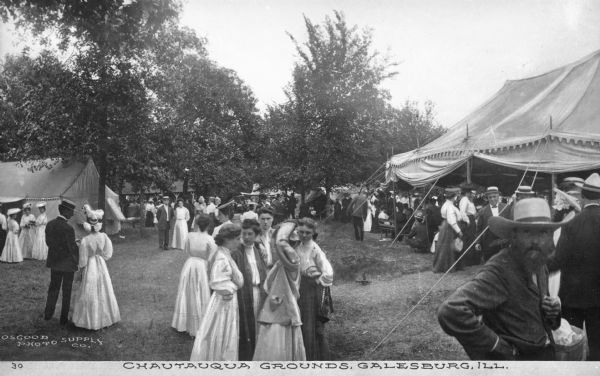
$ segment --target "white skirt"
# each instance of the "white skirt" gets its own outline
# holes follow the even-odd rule
[[[183,250],[184,248],[188,233],[188,227],[186,219],[179,219],[175,221],[173,233],[171,240],[171,248],[179,249]]]
[[[172,322],[171,326],[180,332],[188,332],[191,336],[195,336],[199,328],[210,301],[210,293],[209,280],[207,272],[207,262],[201,258],[195,257],[190,257],[186,261],[181,271],[178,290]]]
[[[42,260],[46,260],[48,253],[48,247],[46,243],[45,229],[45,225],[36,228],[36,236],[34,242],[32,254],[32,259]]]
[[[237,293],[234,293],[231,300],[223,300],[222,296],[213,291],[208,308],[196,336],[190,359],[192,361],[238,361],[239,331],[239,315],[238,308]]]
[[[22,228],[19,238],[20,246],[23,258],[25,259],[29,259],[33,258],[33,250],[35,239],[35,228]]]
[[[23,258],[20,246],[18,235],[11,231],[8,231],[5,243],[0,260],[1,262],[14,263],[22,262]]]
[[[88,259],[88,263],[83,275],[80,287],[77,291],[72,313],[72,320],[75,326],[92,330],[97,330],[111,325],[121,320],[118,304],[114,293],[111,279],[106,266],[105,260],[100,255],[94,255]]]

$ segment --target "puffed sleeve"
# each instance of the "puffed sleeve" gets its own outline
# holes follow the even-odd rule
[[[9,230],[15,232],[13,233],[18,234],[20,229],[19,223],[17,221],[13,220],[9,222],[9,226],[12,225],[10,229],[9,227]]]
[[[450,207],[446,212],[447,218],[446,218],[448,223],[456,233],[460,233],[461,232],[460,228],[458,224],[458,221],[460,213],[455,207]]]
[[[238,290],[237,286],[232,280],[232,268],[229,262],[224,256],[218,254],[211,268],[210,283],[209,283],[212,290],[226,291],[232,294]]]
[[[104,246],[102,252],[102,256],[105,260],[109,260],[112,257],[113,253],[113,247],[112,242],[108,235],[104,234],[105,242],[104,241]]]
[[[315,242],[314,248],[315,256],[314,260],[316,265],[319,269],[322,274],[317,281],[323,286],[331,286],[333,281],[333,269],[325,254],[319,246]]]
[[[187,208],[183,208],[185,209],[185,220],[188,221],[189,221],[190,217],[190,214],[188,209]]]

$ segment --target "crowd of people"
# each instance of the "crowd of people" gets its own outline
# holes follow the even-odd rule
[[[486,263],[472,280],[457,289],[439,308],[438,319],[444,331],[458,339],[471,359],[520,360],[584,360],[600,360],[600,241],[598,229],[600,224],[600,175],[594,173],[584,181],[580,178],[567,178],[555,192],[557,198],[552,209],[546,199],[539,197],[530,187],[521,186],[507,205],[500,204],[498,188],[491,187],[486,191],[489,203],[468,219],[474,219],[483,236],[475,242],[472,234],[467,233],[462,209],[455,206],[458,193],[457,189],[445,189],[446,201],[442,208],[442,218],[433,269],[439,272],[447,271],[460,252],[469,251],[466,243],[472,240],[476,243],[475,250],[480,250]],[[457,239],[464,239],[463,245],[457,246]],[[590,354],[586,354],[586,337]]]
[[[592,174],[588,179],[566,178],[555,192],[555,200],[551,208],[545,193],[539,194],[528,186],[520,186],[511,197],[503,196],[497,187],[490,186],[480,195],[470,186],[445,188],[440,199],[377,190],[369,194],[361,192],[353,197],[345,193],[332,204],[335,219],[353,224],[355,240],[364,241],[364,231],[376,231],[378,226],[390,226],[417,252],[433,252],[433,273],[449,273],[467,266],[484,264],[475,277],[452,293],[439,307],[438,318],[444,331],[458,339],[471,359],[522,360],[558,360],[557,346],[566,346],[585,337],[589,343],[589,360],[600,360],[600,237],[600,175]],[[285,200],[233,200],[222,206],[218,197],[193,200],[177,199],[174,205],[166,194],[158,206],[150,199],[145,209],[145,225],[156,229],[160,248],[164,250],[183,250],[188,257],[181,271],[171,325],[176,331],[188,333],[194,342],[190,359],[220,361],[254,360],[279,361],[328,360],[330,356],[325,326],[333,309],[330,287],[333,282],[333,268],[317,242],[317,222],[312,218],[294,219]],[[17,219],[20,209],[9,209],[7,219],[0,214],[0,226],[3,244],[0,262],[21,262],[27,258],[44,260],[51,273],[44,318],[51,320],[62,287],[61,324],[96,330],[112,325],[121,319],[106,262],[113,254],[111,239],[101,231],[103,212],[85,205],[86,222],[82,225],[88,235],[76,241],[74,230],[67,222],[73,215],[76,205],[64,199],[59,206],[59,216],[48,222],[44,203],[37,204],[40,213],[37,217],[31,213],[32,204],[24,204],[20,224]],[[73,280],[78,283],[72,295]]]
[[[333,270],[325,254],[316,242],[317,224],[311,217],[297,220],[286,218],[277,223],[273,204],[247,202],[243,205],[235,202],[217,207],[215,200],[211,197],[207,206],[194,207],[193,217],[181,198],[175,207],[170,206],[170,196],[163,196],[161,204],[155,207],[156,225],[159,237],[159,246],[163,249],[181,249],[189,256],[181,272],[171,327],[195,337],[191,359],[228,361],[243,360],[326,360],[330,358],[324,325],[332,308],[330,288],[333,281]]]
[[[39,202],[36,206],[39,212],[37,218],[32,212],[32,203],[25,203],[22,208],[22,213],[19,223],[17,220],[19,213],[21,213],[21,209],[15,208],[8,209],[6,216],[0,212],[0,262],[13,263],[23,262],[24,259],[46,260],[48,255],[48,249],[45,239],[45,230],[48,220],[46,213],[46,202]]]
[[[197,212],[193,221],[198,231],[188,233],[184,248],[189,257],[182,269],[172,325],[178,331],[186,332],[195,337],[191,360],[326,360],[330,357],[324,327],[331,304],[330,287],[333,281],[333,270],[325,255],[316,242],[316,222],[310,218],[283,221],[276,229],[272,227],[275,217],[271,208],[263,207],[254,215],[249,214],[254,205],[249,205],[247,212],[240,206],[235,206],[225,222],[213,227],[215,219],[203,212]],[[168,206],[168,198],[164,198],[163,206]]]

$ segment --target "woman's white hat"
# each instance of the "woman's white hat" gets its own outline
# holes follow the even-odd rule
[[[46,207],[46,202],[45,202],[41,201],[43,202],[38,202],[36,205],[37,209],[38,208]]]
[[[12,209],[8,209],[7,214],[9,216],[16,214],[17,214],[22,210],[18,208],[10,208]]]

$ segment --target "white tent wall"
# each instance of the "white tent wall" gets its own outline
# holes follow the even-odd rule
[[[45,179],[51,179],[56,174],[63,173],[59,164],[50,171],[44,170],[34,172],[26,171],[26,166],[18,167],[12,162],[2,163],[2,169],[6,175],[14,175],[19,180],[23,180],[22,184],[12,184],[8,181],[0,187],[7,192],[0,192],[0,201],[5,202],[15,201],[22,199],[32,204],[33,208],[32,213],[36,216],[40,214],[36,204],[42,201],[46,202],[47,215],[50,220],[58,216],[58,206],[62,198],[69,199],[76,204],[75,214],[69,222],[75,229],[77,239],[86,235],[80,224],[86,220],[83,210],[83,205],[90,204],[93,208],[97,208],[99,175],[92,159],[89,159],[77,174],[65,174],[71,181],[56,182],[56,177],[51,183]],[[125,219],[118,205],[118,195],[106,186],[106,199],[104,223],[104,227],[107,234],[114,234],[119,232],[121,227],[120,221]],[[61,191],[55,191],[56,186],[62,186]],[[36,180],[33,176],[38,176],[40,180]],[[54,188],[47,188],[46,184]],[[38,186],[32,188],[32,184]],[[35,192],[32,196],[31,192]]]

